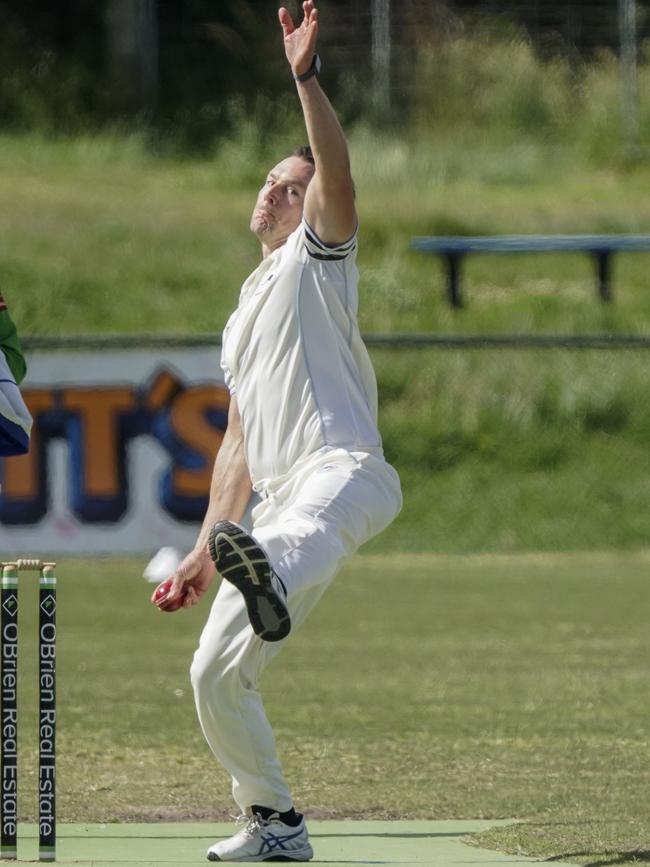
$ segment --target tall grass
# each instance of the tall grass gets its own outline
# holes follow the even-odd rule
[[[382,434],[387,455],[400,470],[407,494],[404,513],[381,544],[442,551],[623,548],[647,546],[646,518],[650,501],[650,412],[648,408],[647,356],[644,352],[494,351],[421,350],[407,353],[384,350],[373,354],[379,376]]]
[[[603,50],[592,59],[579,59],[569,51],[542,57],[524,34],[511,24],[487,29],[480,26],[461,30],[459,34],[435,40],[420,39],[418,61],[413,70],[414,92],[412,119],[420,134],[434,141],[451,136],[458,143],[478,142],[483,147],[493,145],[506,147],[523,140],[550,145],[573,147],[594,165],[608,164],[621,158],[622,128],[622,98],[619,60],[609,51]],[[650,144],[650,44],[646,43],[640,50],[638,119],[640,141]]]
[[[497,31],[468,33],[442,41],[421,43],[415,75],[414,116],[419,128],[434,130],[440,127],[452,130],[469,129],[480,132],[482,136],[508,139],[513,132],[526,135],[544,130],[549,135],[571,126],[577,95],[569,62],[561,58],[545,61],[537,56],[531,44],[513,28],[509,27],[505,33]]]

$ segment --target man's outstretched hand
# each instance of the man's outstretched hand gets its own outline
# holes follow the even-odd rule
[[[299,27],[296,27],[290,14],[287,9],[283,7],[279,9],[279,19],[283,30],[285,53],[294,75],[300,75],[309,70],[316,50],[316,46],[318,27],[318,11],[313,0],[306,0],[303,4],[303,20]]]
[[[210,585],[216,573],[214,565],[207,550],[195,550],[187,555],[174,572],[168,579],[156,588],[150,601],[162,611],[175,611],[183,607],[187,608],[196,604],[205,593]]]

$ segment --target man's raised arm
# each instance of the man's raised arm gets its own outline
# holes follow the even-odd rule
[[[336,245],[349,240],[356,230],[357,220],[348,149],[344,134],[333,108],[314,75],[301,82],[298,78],[309,71],[315,56],[318,28],[318,13],[313,0],[303,2],[303,20],[300,26],[296,27],[289,13],[283,6],[278,12],[283,31],[285,52],[293,73],[302,107],[309,141],[315,161],[315,174],[307,189],[304,208],[305,220],[325,244]]]

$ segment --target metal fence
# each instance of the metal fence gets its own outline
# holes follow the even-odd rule
[[[67,106],[67,99],[79,116],[140,113],[178,124],[191,111],[199,116],[235,95],[256,93],[262,80],[268,93],[278,95],[286,83],[286,65],[283,61],[277,14],[278,0],[100,0],[69,0],[57,5],[41,0],[26,0],[21,4],[0,0],[0,104],[5,122],[15,115],[28,120],[34,112],[29,101]],[[336,88],[347,87],[363,111],[370,105],[381,112],[408,102],[412,92],[418,48],[455,39],[464,32],[489,38],[515,28],[543,54],[557,53],[579,62],[606,48],[621,58],[626,134],[630,141],[637,135],[636,107],[639,99],[635,73],[646,43],[650,45],[650,0],[354,0],[319,0],[322,21],[321,46],[325,58],[324,81]],[[299,0],[284,0],[297,15]]]
[[[323,40],[329,56],[340,69],[355,71],[370,65],[373,103],[380,109],[408,96],[414,46],[423,40],[451,38],[471,28],[484,33],[488,38],[509,25],[515,25],[542,52],[554,52],[585,59],[604,49],[614,52],[621,61],[623,111],[628,142],[636,140],[638,132],[637,109],[638,98],[637,69],[642,46],[650,37],[650,3],[639,0],[577,0],[573,2],[537,0],[487,0],[478,3],[467,0],[359,0],[342,4],[334,0],[320,0],[328,24]]]

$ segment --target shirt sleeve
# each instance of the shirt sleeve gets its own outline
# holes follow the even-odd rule
[[[24,402],[4,354],[0,351],[0,456],[10,456],[23,454],[28,451],[32,420],[31,416]]]
[[[227,387],[231,396],[234,396],[236,393],[236,388],[234,378],[230,370],[224,361],[222,356],[220,364],[222,370],[224,374],[224,380]]]
[[[18,384],[24,379],[26,372],[26,365],[15,325],[10,316],[5,302],[0,292],[0,349],[4,355],[13,377]]]
[[[327,245],[317,236],[315,232],[303,218],[303,226],[305,238],[304,246],[309,256],[315,259],[323,261],[336,261],[345,259],[355,251],[357,246],[357,230],[349,240],[339,245]]]

